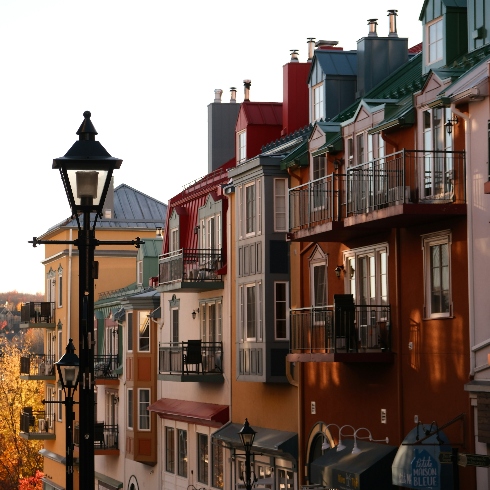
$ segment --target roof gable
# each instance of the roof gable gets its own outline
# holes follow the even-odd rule
[[[317,49],[314,53],[312,64],[308,78],[308,83],[311,85],[318,83],[324,78],[330,76],[357,76],[357,51],[327,50]]]
[[[282,127],[282,103],[260,102],[243,102],[237,120],[237,130],[241,130],[250,125],[277,125]]]

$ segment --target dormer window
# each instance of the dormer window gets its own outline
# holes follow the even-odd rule
[[[427,25],[427,32],[428,60],[428,64],[431,64],[443,58],[443,21],[442,17]]]
[[[238,152],[237,158],[239,163],[245,161],[246,159],[246,131],[243,131],[237,134],[237,154]]]
[[[324,103],[323,84],[320,84],[313,88],[313,120],[316,121],[320,119],[324,118]]]

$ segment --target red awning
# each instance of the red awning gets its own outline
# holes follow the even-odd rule
[[[229,407],[226,405],[222,405],[173,399],[162,398],[149,406],[148,410],[157,413],[162,418],[215,427],[221,426],[229,421]]]

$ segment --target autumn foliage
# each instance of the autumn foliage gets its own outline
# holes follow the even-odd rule
[[[38,451],[43,447],[43,441],[31,441],[23,439],[20,435],[20,417],[23,407],[31,407],[35,410],[44,410],[41,401],[43,397],[43,381],[28,381],[20,379],[20,359],[22,355],[28,356],[30,345],[21,348],[3,338],[0,342],[0,490],[34,489],[43,487],[28,485],[41,478],[38,472],[42,467],[42,458]],[[31,476],[34,480],[28,481]]]
[[[42,477],[45,475],[41,471],[37,470],[35,476],[23,478],[19,481],[19,485],[18,490],[42,490],[43,486]]]

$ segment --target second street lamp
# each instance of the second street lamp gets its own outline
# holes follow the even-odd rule
[[[74,405],[73,396],[77,388],[79,375],[79,357],[74,353],[75,349],[71,338],[66,348],[66,353],[55,363],[58,373],[58,377],[65,395],[65,410],[66,460],[66,490],[73,490],[73,423],[74,419],[73,406]]]
[[[245,484],[246,490],[251,490],[253,486],[254,482],[252,479],[251,460],[251,450],[254,440],[256,432],[249,424],[248,419],[245,419],[245,422],[242,428],[238,433],[240,437],[242,443],[245,449],[245,454],[246,458],[245,463],[245,475],[242,474],[241,478]]]

